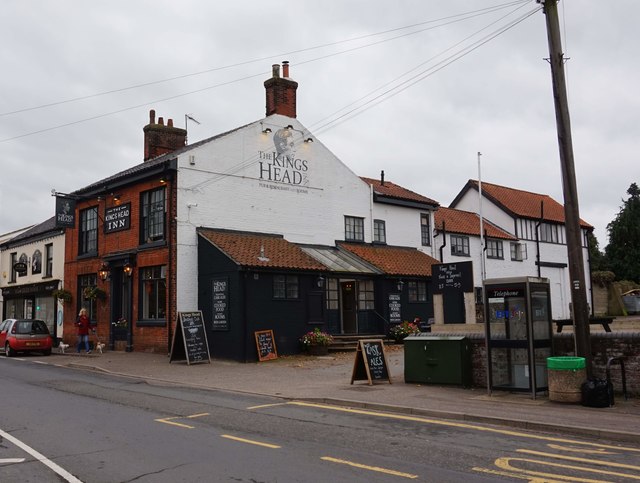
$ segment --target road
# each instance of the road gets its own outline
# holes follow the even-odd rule
[[[130,482],[199,482],[203,481],[268,482],[385,482],[409,480],[433,482],[546,481],[636,481],[640,479],[640,448],[484,425],[386,413],[245,394],[150,384],[143,381],[35,363],[28,358],[0,359],[2,406],[0,413],[0,481],[5,482]]]

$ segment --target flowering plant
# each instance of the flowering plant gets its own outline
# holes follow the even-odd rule
[[[300,339],[301,344],[305,347],[314,346],[327,346],[333,342],[333,337],[329,334],[320,330],[317,326],[314,330],[307,333],[303,335]]]
[[[106,292],[103,290],[95,286],[90,286],[83,289],[83,295],[85,299],[97,299],[104,300],[106,297]]]
[[[390,333],[391,337],[397,341],[401,341],[409,335],[416,334],[420,332],[419,326],[416,323],[405,321],[400,324],[396,325],[390,329]]]
[[[112,324],[114,327],[118,327],[123,328],[121,327],[126,327],[128,323],[127,319],[123,318],[120,318],[116,320],[118,321],[113,321]]]

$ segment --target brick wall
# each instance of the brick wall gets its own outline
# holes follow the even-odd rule
[[[611,357],[623,357],[625,367],[627,392],[636,396],[640,395],[640,331],[628,331],[626,332],[618,332],[593,334],[591,340],[593,359],[593,369],[594,377],[605,379],[607,360]],[[486,356],[485,342],[483,334],[466,334],[472,343],[472,367],[473,385],[479,387],[487,387]],[[554,355],[559,356],[575,356],[572,334],[554,334],[553,341]],[[611,366],[610,372],[614,390],[618,393],[622,391],[621,372],[620,365],[616,364]]]

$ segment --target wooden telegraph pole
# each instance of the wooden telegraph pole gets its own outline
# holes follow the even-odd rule
[[[571,132],[564,71],[564,62],[561,43],[557,7],[558,0],[536,0],[542,4],[546,20],[553,87],[553,91],[563,185],[565,221],[570,279],[571,279],[574,332],[576,344],[576,355],[585,358],[587,376],[592,377],[592,359],[590,343],[589,311],[586,293],[585,274],[582,247],[583,243],[581,232],[578,201]]]

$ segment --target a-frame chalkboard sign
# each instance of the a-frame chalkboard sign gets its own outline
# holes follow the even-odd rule
[[[391,384],[392,383],[389,372],[389,367],[383,341],[380,339],[372,339],[370,340],[359,340],[358,342],[352,375],[351,384],[355,381],[363,380],[367,380],[370,386],[375,381],[387,381]]]
[[[269,360],[273,360],[278,358],[274,335],[272,330],[264,330],[255,332],[255,337],[258,355],[258,358],[260,362]]]
[[[186,360],[188,365],[205,362],[211,363],[210,358],[209,349],[202,311],[195,311],[193,312],[178,312],[178,319],[174,333],[170,357],[170,362]]]

